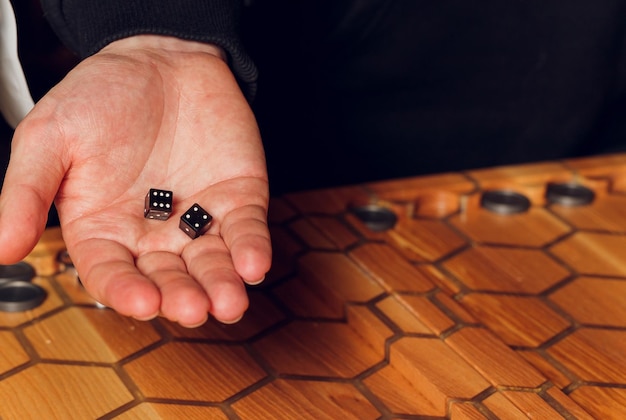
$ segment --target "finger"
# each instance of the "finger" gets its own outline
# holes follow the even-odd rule
[[[0,263],[10,263],[20,260],[29,253],[36,244],[46,226],[48,213],[65,173],[65,165],[57,151],[48,150],[46,145],[50,144],[44,137],[43,130],[28,127],[24,129],[22,125],[16,130],[12,144],[11,158],[6,172],[3,187],[0,196],[0,250]]]
[[[221,238],[215,235],[204,235],[194,240],[183,249],[182,257],[186,264],[189,273],[204,289],[210,300],[210,313],[218,320],[224,323],[232,323],[238,321],[243,315],[248,306],[248,299],[244,283],[234,268],[231,257]]]
[[[260,206],[251,205],[234,210],[225,217],[221,227],[221,233],[230,252],[235,270],[248,284],[257,284],[261,282],[270,268],[272,259],[272,249],[269,230],[267,223],[267,215],[265,209]]]
[[[87,291],[98,301],[124,315],[129,316],[142,320],[152,319],[158,315],[161,304],[161,296],[159,291],[152,281],[138,271],[135,265],[134,258],[127,248],[114,241],[103,239],[87,239],[75,245],[68,244],[68,249],[83,284]]]
[[[137,258],[136,263],[139,271],[152,280],[159,289],[161,294],[161,316],[187,327],[198,327],[207,321],[210,305],[209,299],[201,285],[188,274],[187,269],[181,257],[172,253],[163,251],[148,253]]]

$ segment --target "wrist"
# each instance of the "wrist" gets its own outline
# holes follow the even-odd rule
[[[225,51],[220,47],[214,44],[207,43],[188,40],[170,36],[158,35],[137,35],[117,40],[112,42],[101,50],[103,52],[111,52],[130,49],[135,50],[140,49],[147,50],[156,49],[174,52],[205,53],[215,56],[225,61],[227,60]]]

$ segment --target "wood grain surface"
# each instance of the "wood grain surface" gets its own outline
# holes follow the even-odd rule
[[[125,318],[99,305],[85,293],[65,252],[60,230],[52,227],[27,259],[39,273],[33,281],[46,289],[49,295],[42,305],[26,312],[0,313],[0,419],[418,419],[626,419],[626,154],[428,176],[290,194],[272,199],[269,215],[275,251],[273,267],[263,284],[249,288],[251,306],[240,323],[226,326],[211,320],[199,328],[187,329],[160,319],[144,322]],[[505,188],[527,195],[532,205],[528,211],[511,215],[495,214],[479,206],[482,191]],[[568,207],[545,201],[548,182],[577,182],[594,190],[597,199],[586,206]],[[391,228],[375,232],[351,210],[365,204],[392,211],[397,220]]]

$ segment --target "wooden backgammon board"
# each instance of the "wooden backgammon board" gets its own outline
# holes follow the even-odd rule
[[[605,156],[444,174],[284,195],[273,200],[269,214],[275,250],[274,265],[264,284],[250,288],[251,308],[240,323],[228,326],[210,321],[197,329],[185,329],[160,319],[144,323],[123,317],[93,301],[80,287],[58,230],[50,229],[26,261],[38,271],[33,281],[48,292],[44,302],[32,310],[0,313],[0,419],[210,419],[215,418],[276,419],[622,419],[626,418],[626,155]],[[485,204],[485,194],[494,191],[507,194]],[[554,185],[565,187],[551,196],[547,192]]]

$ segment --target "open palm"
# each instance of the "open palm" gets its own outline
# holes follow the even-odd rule
[[[131,49],[111,46],[80,64],[40,101],[15,132],[10,163],[0,199],[0,243],[3,263],[18,260],[30,251],[42,233],[48,209],[54,199],[66,245],[86,289],[102,303],[126,315],[146,320],[159,314],[189,327],[203,323],[209,313],[225,323],[237,320],[248,306],[245,283],[261,282],[271,263],[271,247],[266,220],[268,189],[263,149],[255,119],[226,64],[212,54],[154,49]],[[151,187],[174,191],[174,212],[167,222],[143,218],[143,199]],[[178,228],[179,217],[196,201],[214,217],[208,233],[193,241]]]

